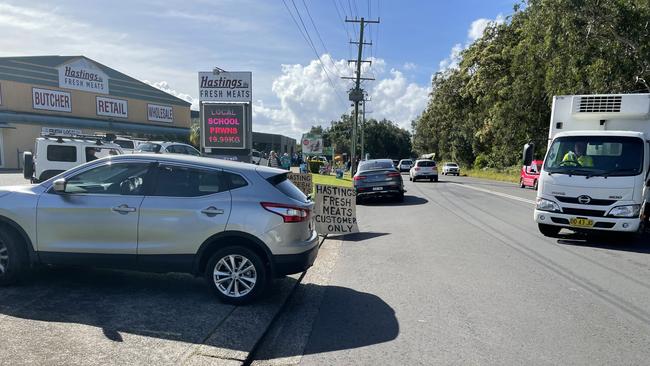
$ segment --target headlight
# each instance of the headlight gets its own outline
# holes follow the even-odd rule
[[[558,204],[552,201],[542,198],[537,198],[536,208],[539,210],[543,211],[556,212],[561,212],[561,210]]]
[[[617,217],[624,217],[629,218],[638,217],[640,213],[640,205],[626,205],[624,206],[619,206],[615,207],[609,212],[608,216]]]

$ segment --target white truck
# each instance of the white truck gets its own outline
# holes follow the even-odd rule
[[[553,101],[547,152],[539,179],[534,218],[542,234],[552,237],[557,236],[562,228],[593,233],[599,231],[642,233],[647,225],[650,212],[650,94],[621,94],[617,95],[585,95],[555,96]],[[524,150],[524,163],[528,166],[533,157],[533,145],[525,145]]]

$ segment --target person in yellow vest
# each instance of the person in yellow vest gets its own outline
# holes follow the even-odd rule
[[[578,166],[585,167],[592,167],[594,166],[592,157],[586,155],[586,142],[576,142],[574,146],[574,150],[567,152],[563,158],[562,162],[573,163]]]

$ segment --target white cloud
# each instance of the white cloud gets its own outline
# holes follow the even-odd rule
[[[467,32],[467,38],[464,46],[460,43],[456,43],[452,48],[448,57],[439,62],[439,71],[443,72],[450,69],[454,69],[458,67],[460,60],[460,53],[472,43],[483,36],[485,29],[492,24],[501,24],[506,20],[502,14],[498,14],[495,19],[480,18],[473,21],[470,26]]]
[[[179,92],[172,88],[167,81],[152,82],[147,80],[141,80],[145,83],[156,88],[174,96],[191,103],[191,109],[195,110],[199,110],[199,99],[192,96],[190,94]]]
[[[412,62],[407,62],[402,66],[404,70],[408,71],[412,71],[417,69],[418,65]]]
[[[253,104],[254,130],[278,133],[298,137],[313,125],[329,126],[330,121],[339,119],[340,115],[351,111],[350,103],[347,99],[347,91],[351,86],[350,82],[340,79],[333,81],[344,100],[340,101],[334,92],[319,64],[318,60],[313,60],[307,64],[282,65],[282,75],[274,80],[272,90],[281,103],[275,106],[267,106],[261,100]],[[372,67],[377,80],[364,86],[372,99],[367,108],[373,112],[370,117],[377,119],[390,119],[405,128],[410,128],[410,122],[425,108],[430,89],[407,81],[402,72],[392,69],[386,76],[385,68],[386,64],[383,59],[374,59]],[[352,71],[345,60],[334,61],[328,54],[321,57],[330,70],[338,69],[341,73],[346,72],[351,75]]]

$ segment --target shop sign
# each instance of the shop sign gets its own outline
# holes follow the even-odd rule
[[[203,111],[202,115],[203,119],[202,129],[203,139],[203,147],[208,148],[230,148],[241,149],[245,148],[244,138],[248,122],[245,115],[243,104],[210,104],[202,104]]]
[[[252,72],[222,72],[218,73],[210,72],[199,72],[199,102],[252,102]]]
[[[173,107],[169,106],[152,104],[147,104],[147,113],[149,121],[162,122],[173,123]]]
[[[303,134],[302,139],[302,150],[303,154],[323,154],[323,140],[322,135],[311,134]]]
[[[312,186],[312,175],[309,173],[293,173],[289,172],[287,176],[288,179],[298,188],[306,195],[311,195],[313,187]]]
[[[71,62],[62,65],[58,67],[59,81],[59,87],[68,89],[72,89],[90,92],[105,94],[109,94],[108,77],[98,66],[84,58],[79,58]]]
[[[345,234],[359,232],[356,217],[356,193],[354,188],[317,184],[315,187],[315,200],[314,219],[317,232],[322,235],[327,234]]]
[[[71,94],[68,92],[53,90],[36,88],[32,88],[33,93],[32,97],[33,101],[33,109],[44,110],[63,112],[71,112]]]
[[[101,97],[97,96],[96,99],[96,111],[97,115],[101,116],[105,116],[123,118],[128,118],[128,103],[126,100]]]

